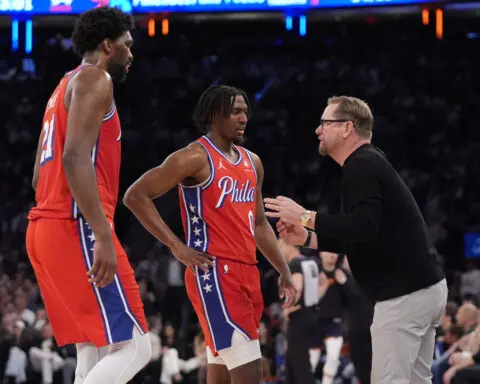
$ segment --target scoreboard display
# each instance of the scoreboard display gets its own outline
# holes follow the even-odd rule
[[[220,11],[224,12],[247,11],[273,11],[293,9],[297,9],[310,10],[326,8],[340,8],[366,6],[399,5],[426,3],[424,0],[132,0],[133,10],[139,12],[157,11],[196,12],[211,12]]]
[[[372,7],[394,5],[410,5],[442,2],[437,0],[0,0],[0,14],[6,14],[31,16],[38,15],[71,14],[77,14],[92,8],[105,5],[116,6],[126,12],[138,13],[159,12],[190,12],[194,13],[205,12],[277,11],[300,10],[311,10],[327,8]]]

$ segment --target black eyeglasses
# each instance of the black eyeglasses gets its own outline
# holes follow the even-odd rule
[[[320,121],[320,125],[322,128],[327,125],[334,123],[338,123],[336,122],[342,123],[351,121],[352,120],[344,119],[321,119]]]

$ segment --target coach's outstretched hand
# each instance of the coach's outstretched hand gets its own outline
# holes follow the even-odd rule
[[[206,272],[208,272],[210,266],[214,266],[214,258],[206,253],[198,251],[185,245],[186,244],[182,244],[177,247],[171,250],[174,256],[182,263],[194,273],[196,273],[195,266],[197,266]]]
[[[106,238],[96,237],[93,248],[94,261],[91,269],[87,273],[90,283],[94,283],[97,287],[102,288],[108,285],[113,281],[117,268],[117,257],[114,246],[112,237]]]
[[[297,295],[297,290],[295,287],[292,276],[290,272],[280,275],[278,282],[279,288],[279,297],[285,300],[282,308],[287,308],[291,307],[296,304],[297,300],[298,300]]]
[[[285,223],[292,224],[296,224],[300,223],[300,219],[305,212],[305,208],[300,205],[291,199],[287,197],[282,196],[278,196],[275,198],[264,198],[264,203],[267,210],[265,214],[269,217],[276,218],[281,218]]]

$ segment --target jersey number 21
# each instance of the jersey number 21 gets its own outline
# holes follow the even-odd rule
[[[53,158],[53,142],[55,123],[55,116],[52,116],[51,120],[45,121],[43,128],[43,132],[42,149],[41,153],[40,164],[43,165],[49,161]]]

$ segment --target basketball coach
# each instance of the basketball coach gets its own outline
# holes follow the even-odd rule
[[[277,225],[280,236],[290,243],[338,253],[346,253],[353,275],[361,289],[369,299],[375,302],[373,322],[371,327],[372,345],[372,384],[431,384],[431,367],[434,351],[435,332],[446,304],[447,290],[445,276],[437,260],[437,254],[429,236],[425,221],[409,189],[383,154],[371,144],[373,124],[373,115],[368,105],[363,101],[353,97],[341,96],[330,98],[324,111],[319,126],[315,132],[319,140],[319,151],[321,155],[328,155],[342,167],[341,200],[341,214],[333,215],[307,210],[289,198],[281,196],[264,199],[268,216],[279,218]]]

